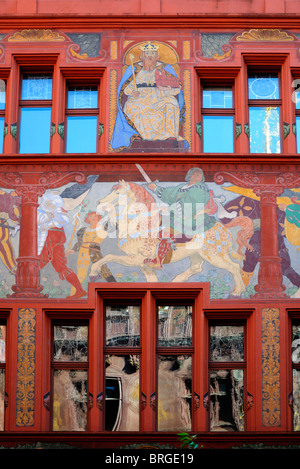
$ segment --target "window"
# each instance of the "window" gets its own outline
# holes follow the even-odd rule
[[[97,150],[97,126],[99,109],[98,106],[98,86],[85,86],[69,85],[67,91],[66,127],[67,125],[66,136],[66,153],[95,153]]]
[[[19,153],[27,154],[30,153],[49,153],[50,149],[51,116],[52,96],[52,74],[31,74],[23,73],[21,82],[20,118]]]
[[[0,153],[3,153],[4,129],[5,131],[5,114],[6,94],[6,84],[4,80],[0,79]]]
[[[192,305],[173,304],[166,304],[158,303],[157,308],[158,333],[157,348],[157,392],[158,398],[157,431],[190,431],[192,428],[192,399],[193,351],[192,344],[193,338],[192,329]]]
[[[53,390],[52,395],[52,429],[55,431],[87,431],[88,389],[88,324],[64,323],[53,323],[52,374],[52,386]]]
[[[0,323],[0,431],[4,431],[4,425],[5,403],[6,399],[5,386],[5,382],[6,360],[6,325]]]
[[[211,322],[209,329],[210,338],[209,365],[210,399],[210,431],[243,431],[245,427],[244,415],[245,371],[246,364],[245,359],[245,331],[244,325],[232,325],[229,323]]]
[[[249,125],[250,153],[281,153],[281,148],[280,124],[281,120],[281,103],[279,85],[279,73],[250,73],[248,76],[248,95],[249,117]]]
[[[112,303],[105,306],[105,346],[104,350],[105,370],[105,430],[110,431],[139,431],[140,425],[140,356],[141,352],[140,343],[140,304],[122,304]]]
[[[52,431],[101,431],[113,434],[120,432],[163,432],[218,431],[243,431],[246,427],[244,404],[249,395],[246,390],[246,326],[250,312],[202,311],[202,290],[177,284],[174,288],[150,286],[118,289],[113,285],[102,286],[99,290],[99,304],[94,312],[82,311],[77,321],[59,319],[56,314],[50,320],[52,334],[51,347],[51,382],[50,386],[51,406],[44,406],[52,410],[50,419]],[[201,395],[210,405],[210,414],[201,402]]]
[[[234,118],[233,97],[232,86],[227,86],[225,87],[203,87],[202,94],[203,143],[203,153],[231,153],[234,151],[233,138]]]
[[[293,413],[293,431],[300,431],[300,323],[297,321],[292,324],[292,340],[291,351],[292,373],[292,399],[293,407],[292,405]]]

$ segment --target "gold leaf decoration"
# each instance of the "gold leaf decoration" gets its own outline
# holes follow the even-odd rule
[[[288,42],[294,41],[294,37],[289,34],[285,31],[282,31],[278,29],[250,29],[252,30],[245,31],[240,35],[236,37],[236,41],[290,41]]]
[[[15,32],[13,35],[8,38],[8,42],[61,42],[65,41],[65,37],[60,34],[56,31],[49,29],[23,29],[25,30]]]

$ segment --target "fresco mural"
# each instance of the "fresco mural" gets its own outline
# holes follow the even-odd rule
[[[17,265],[16,259],[18,254],[20,219],[20,211],[21,197],[18,196],[15,191],[0,190],[0,271],[0,296],[6,296],[15,280],[15,272]]]
[[[111,146],[114,151],[188,151],[189,143],[181,136],[181,129],[184,122],[185,104],[182,87],[180,80],[180,71],[178,65],[178,56],[172,47],[156,41],[149,41],[134,45],[126,53],[124,59],[125,69],[118,88],[118,111],[111,140]]]
[[[143,181],[123,180],[101,181],[99,174],[88,175],[86,184],[70,183],[56,189],[47,190],[38,200],[37,219],[37,254],[39,259],[40,279],[44,294],[52,298],[87,298],[88,282],[209,282],[211,299],[242,298],[251,298],[255,293],[260,265],[261,248],[261,212],[260,199],[252,190],[237,186],[229,182],[217,184],[211,174],[208,178],[200,166],[187,170],[181,181]],[[286,296],[293,298],[300,298],[300,205],[299,188],[285,190],[277,199],[278,248]],[[1,243],[0,294],[3,299],[10,294],[15,281],[19,245],[20,213],[21,199],[14,190],[2,189],[0,195],[0,227]]]

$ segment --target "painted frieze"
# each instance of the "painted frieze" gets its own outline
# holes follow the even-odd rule
[[[37,196],[36,223],[22,225],[21,212],[26,213],[26,196],[20,196],[21,189],[2,189],[0,198],[1,210],[1,298],[22,290],[22,264],[28,262],[28,250],[25,256],[19,252],[20,240],[36,227],[36,251],[33,255],[36,268],[31,275],[40,276],[39,281],[32,282],[31,290],[42,288],[42,294],[52,298],[87,298],[89,283],[124,282],[205,282],[210,284],[210,298],[215,299],[238,298],[252,298],[259,294],[271,298],[279,294],[292,298],[299,296],[300,286],[299,251],[300,242],[299,203],[299,186],[284,187],[279,184],[287,184],[288,176],[283,173],[277,175],[278,186],[263,184],[258,191],[259,176],[249,173],[213,171],[194,165],[182,173],[155,178],[156,174],[148,174],[143,165],[135,164],[135,178],[132,169],[128,173],[124,164],[122,173],[111,170],[111,177],[102,177],[98,171],[88,174],[79,182],[62,182],[40,191]],[[265,222],[266,206],[273,210],[266,226]],[[265,241],[266,233],[271,236]],[[297,174],[293,180],[297,183]]]

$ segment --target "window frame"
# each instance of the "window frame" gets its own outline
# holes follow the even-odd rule
[[[195,92],[195,102],[199,102],[199,106],[195,106],[195,114],[196,130],[195,135],[198,134],[195,144],[195,152],[201,153],[205,155],[215,155],[219,156],[223,155],[230,156],[236,154],[239,150],[239,143],[237,140],[238,135],[237,130],[240,125],[238,122],[241,117],[237,98],[238,94],[238,79],[241,71],[241,67],[232,65],[226,66],[211,66],[209,65],[205,67],[196,67],[195,71],[197,86]],[[233,121],[233,153],[203,153],[203,129],[202,106],[202,92],[203,86],[218,87],[231,86],[233,91],[232,99],[233,101],[233,108],[228,110],[230,111],[234,110]]]
[[[247,387],[247,362],[246,358],[247,348],[247,324],[246,319],[236,319],[234,320],[220,319],[209,320],[208,333],[208,344],[210,348],[210,329],[213,326],[243,326],[244,330],[244,339],[243,343],[244,355],[244,361],[216,361],[210,360],[210,349],[208,351],[208,381],[210,385],[210,374],[212,370],[243,370],[244,374],[243,379],[244,388],[243,399],[243,408],[247,410],[247,395],[246,391]],[[209,406],[209,414],[211,415],[211,397],[210,390],[208,394]],[[209,431],[212,433],[220,433],[216,430],[211,429],[211,421],[209,421]],[[246,420],[247,412],[244,411],[244,432],[246,428]],[[235,430],[235,434],[236,432],[242,433],[242,431]],[[211,391],[211,387],[209,384],[209,388]]]
[[[201,142],[202,152],[206,154],[220,154],[224,153],[229,155],[236,153],[236,140],[235,136],[236,132],[236,120],[235,97],[235,83],[233,79],[225,80],[222,84],[218,79],[208,81],[204,78],[201,82],[200,90],[201,96],[201,135]],[[205,141],[204,120],[205,117],[232,117],[232,152],[204,152]],[[232,93],[232,108],[207,108],[203,107],[203,92],[205,88],[213,88],[231,87]]]
[[[191,412],[190,416],[191,418],[191,428],[179,430],[177,431],[193,431],[194,418],[194,383],[195,367],[194,363],[195,345],[194,347],[195,339],[195,309],[194,300],[186,298],[183,294],[181,299],[156,299],[155,317],[156,329],[155,351],[156,387],[155,396],[157,403],[156,407],[155,430],[161,434],[164,434],[165,430],[158,430],[158,412],[159,404],[158,406],[159,398],[159,356],[190,356],[192,359],[191,386],[191,394],[190,398]],[[159,327],[159,319],[158,310],[159,306],[192,306],[192,343],[190,346],[184,345],[186,346],[164,346],[158,345],[159,333],[158,335]]]
[[[40,69],[33,67],[21,66],[19,76],[19,88],[18,111],[18,120],[17,118],[19,124],[17,130],[17,150],[18,154],[23,155],[40,154],[47,155],[51,153],[51,137],[53,117],[53,101],[54,79],[54,65],[49,65]],[[50,118],[49,139],[49,152],[28,152],[24,153],[20,151],[21,139],[21,115],[22,109],[32,109],[34,108],[51,108]],[[48,74],[52,76],[52,95],[51,99],[22,99],[22,89],[23,79],[24,75],[46,75]]]
[[[90,325],[88,317],[79,319],[73,318],[56,318],[51,320],[50,359],[50,426],[50,430],[54,433],[69,431],[73,431],[72,429],[64,430],[56,430],[53,428],[54,390],[54,374],[56,370],[87,370],[87,399],[86,404],[87,408],[86,423],[86,433],[89,429],[89,402],[90,394],[89,390],[90,374],[90,348],[89,344],[90,338]],[[87,326],[88,330],[87,361],[55,361],[53,356],[54,352],[54,327],[58,325],[71,326]]]
[[[134,355],[138,355],[140,364],[138,374],[139,372],[139,428],[135,431],[141,431],[141,424],[142,420],[141,415],[141,396],[142,362],[143,348],[142,343],[143,317],[142,310],[143,312],[142,299],[132,298],[121,299],[117,298],[118,299],[106,299],[103,303],[103,338],[102,336],[103,344],[103,355],[102,359],[104,372],[102,378],[103,398],[103,416],[102,423],[104,431],[108,431],[112,434],[117,434],[119,430],[106,430],[106,382],[107,376],[105,372],[106,368],[105,364],[107,355],[123,356]],[[118,306],[122,307],[131,306],[140,306],[140,346],[126,346],[106,345],[106,306]],[[122,431],[128,431],[127,429]]]
[[[73,152],[67,152],[68,126],[68,117],[96,117],[96,135],[95,152],[91,152],[91,154],[97,154],[99,151],[99,129],[100,97],[100,79],[98,80],[94,78],[90,79],[86,78],[77,79],[79,78],[71,78],[66,80],[65,87],[66,87],[65,100],[65,120],[64,118],[65,126],[65,148],[64,150],[67,155]],[[97,91],[97,107],[91,108],[68,108],[68,91],[71,86],[85,87],[89,86],[96,87]],[[89,151],[84,153],[90,153]],[[77,154],[83,154],[82,152]]]
[[[90,110],[88,108],[84,114],[85,116],[92,115],[97,117],[96,138],[96,151],[93,153],[86,153],[89,155],[97,155],[104,151],[104,141],[100,129],[104,125],[100,123],[105,121],[106,106],[101,106],[101,102],[105,102],[104,92],[105,88],[105,69],[102,67],[67,67],[63,66],[59,68],[60,83],[59,86],[58,94],[62,97],[57,104],[59,117],[58,118],[58,133],[60,136],[59,143],[57,143],[57,150],[67,156],[74,154],[72,153],[67,153],[66,149],[67,141],[67,117],[75,115],[83,115],[82,109],[68,109],[68,86],[97,86],[97,103],[98,107]],[[85,155],[85,153],[76,153],[76,156]]]
[[[260,107],[265,108],[270,107],[274,108],[278,108],[279,112],[279,132],[280,152],[265,152],[261,154],[268,155],[278,155],[282,154],[283,150],[283,142],[284,138],[283,125],[283,113],[282,84],[282,74],[281,67],[277,66],[277,65],[266,67],[257,66],[253,65],[249,66],[248,64],[247,69],[247,84],[246,88],[247,106],[247,112],[249,132],[249,153],[253,155],[259,152],[251,152],[251,146],[250,137],[251,133],[250,112],[250,108],[258,108]],[[254,74],[277,74],[278,78],[278,82],[279,98],[273,99],[249,99],[249,76]]]

